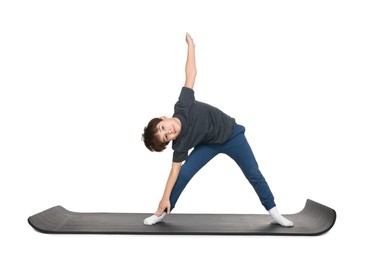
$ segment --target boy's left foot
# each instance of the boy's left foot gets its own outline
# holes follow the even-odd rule
[[[282,225],[280,226],[289,227],[293,227],[293,222],[284,217],[280,214],[279,213],[276,207],[273,207],[273,208],[269,210],[269,212],[273,220],[272,223]]]
[[[145,219],[143,223],[146,225],[153,225],[163,221],[166,215],[166,212],[163,212],[161,216],[159,216],[155,215],[155,214]]]

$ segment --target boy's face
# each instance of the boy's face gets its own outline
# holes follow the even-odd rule
[[[180,121],[176,118],[169,118],[164,116],[159,118],[163,120],[157,124],[157,131],[156,135],[158,135],[160,141],[165,143],[176,139],[179,134],[181,130],[181,126]]]

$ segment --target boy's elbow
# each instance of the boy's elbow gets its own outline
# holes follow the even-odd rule
[[[187,71],[186,75],[187,79],[193,79],[193,80],[195,79],[197,74],[197,70],[196,69],[192,69],[192,70]]]

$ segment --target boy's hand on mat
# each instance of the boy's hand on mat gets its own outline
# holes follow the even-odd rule
[[[168,200],[161,200],[159,204],[158,210],[156,211],[155,215],[160,216],[162,215],[165,209],[167,209],[167,213],[170,214],[170,206],[171,208],[170,201]]]

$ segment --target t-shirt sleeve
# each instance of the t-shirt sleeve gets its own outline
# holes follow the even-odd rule
[[[190,105],[195,101],[194,90],[190,88],[184,87],[183,86],[180,94],[179,99],[178,101],[179,105],[186,105],[184,106]]]
[[[173,154],[173,162],[177,162],[176,163],[185,161],[186,160],[188,156],[188,152],[182,152],[174,151]]]

